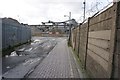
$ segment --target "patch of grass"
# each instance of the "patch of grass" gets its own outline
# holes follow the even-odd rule
[[[67,43],[69,47],[72,47],[71,43],[72,42],[68,40]]]
[[[77,56],[77,52],[73,50],[73,48],[71,46],[70,49],[72,49],[73,55],[74,57],[75,55],[75,58],[80,70],[82,71],[84,77],[86,78],[90,78],[90,77],[87,72],[84,68],[84,67],[80,59],[81,58]]]
[[[83,64],[81,62],[80,58],[78,58],[77,53],[72,49],[74,48],[70,47],[71,48],[76,59],[79,65],[82,69],[84,69]]]

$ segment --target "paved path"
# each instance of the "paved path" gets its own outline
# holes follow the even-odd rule
[[[36,68],[28,77],[29,78],[82,78],[82,73],[78,67],[76,63],[76,61],[71,51],[68,47],[67,44],[67,40],[65,39],[61,39],[61,40],[56,46],[49,54]]]

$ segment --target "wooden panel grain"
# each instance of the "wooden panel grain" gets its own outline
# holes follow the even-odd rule
[[[103,49],[98,47],[91,44],[88,44],[88,49],[92,51],[107,61],[109,61],[109,52],[107,52],[107,51]]]
[[[108,62],[103,59],[97,55],[93,52],[89,50],[87,50],[89,56],[90,56],[99,64],[107,71],[108,69]]]
[[[94,38],[102,39],[109,40],[110,40],[111,32],[111,30],[104,30],[100,31],[97,31],[89,32],[89,37]]]
[[[109,41],[105,40],[97,39],[89,38],[88,41],[90,43],[100,47],[105,49],[109,49],[109,45],[110,45]]]

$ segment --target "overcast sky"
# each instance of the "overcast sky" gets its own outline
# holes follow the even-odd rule
[[[19,22],[27,24],[41,24],[41,22],[47,22],[48,20],[57,21],[63,21],[68,20],[68,17],[64,17],[64,15],[69,15],[69,12],[73,13],[72,14],[72,18],[77,19],[75,20],[79,22],[81,21],[83,17],[82,18],[83,14],[83,1],[85,0],[0,0],[0,17],[10,17],[18,20]],[[102,8],[102,7],[106,5],[113,0],[86,0],[86,13],[87,11],[86,16],[87,16],[91,15],[93,10],[97,10],[97,8],[96,7],[91,10],[91,11],[87,12],[90,8],[95,6],[96,2],[99,2],[97,7],[98,7],[98,10]]]

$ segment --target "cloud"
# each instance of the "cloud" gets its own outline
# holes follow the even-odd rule
[[[41,24],[41,22],[45,21],[45,22],[49,20],[58,21],[63,21],[68,19],[68,17],[64,17],[64,15],[69,15],[69,12],[73,13],[72,14],[72,18],[75,18],[76,20],[80,20],[81,16],[83,16],[83,1],[85,0],[0,0],[0,1],[2,4],[0,6],[0,17],[11,17],[16,19],[23,23],[34,24]],[[94,2],[99,0],[86,0],[87,2],[87,6],[86,10],[90,8],[91,7],[91,3],[96,3]]]

